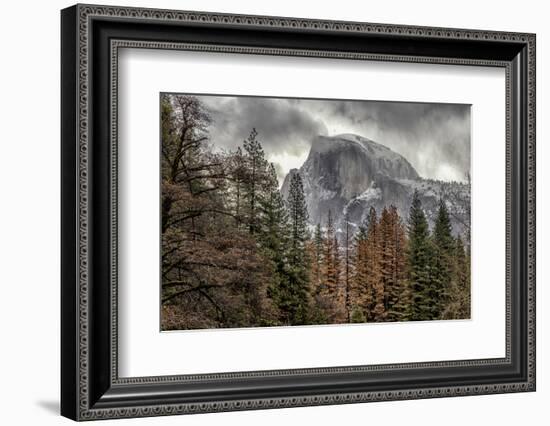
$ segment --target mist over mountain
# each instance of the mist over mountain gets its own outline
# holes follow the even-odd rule
[[[314,139],[307,159],[299,169],[292,169],[285,178],[281,190],[286,199],[292,174],[299,173],[302,179],[309,215],[310,224],[325,226],[329,209],[332,213],[337,229],[344,229],[346,215],[351,226],[355,228],[364,223],[370,208],[374,207],[379,215],[384,207],[395,206],[403,220],[407,219],[414,191],[418,190],[426,216],[431,227],[435,219],[440,198],[446,202],[451,215],[453,234],[464,234],[469,226],[469,213],[470,190],[469,185],[462,183],[440,181],[422,178],[406,158],[383,145],[364,137],[353,134],[343,134],[335,136],[318,136]]]

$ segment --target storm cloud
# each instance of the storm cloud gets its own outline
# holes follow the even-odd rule
[[[197,95],[210,112],[213,121],[210,127],[210,137],[215,149],[233,150],[243,142],[253,128],[258,131],[258,135],[268,159],[274,163],[281,181],[291,168],[300,167],[307,157],[313,138],[318,135],[335,135],[345,133],[353,133],[366,137],[384,145],[404,156],[422,177],[450,181],[465,181],[470,171],[470,105],[346,100],[322,100],[282,98],[221,96]]]

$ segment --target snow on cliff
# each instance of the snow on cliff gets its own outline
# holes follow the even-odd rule
[[[346,213],[352,226],[357,226],[364,221],[371,206],[376,208],[378,214],[386,206],[392,205],[396,206],[402,218],[406,221],[414,189],[418,190],[429,222],[433,223],[440,198],[451,192],[462,197],[469,197],[469,187],[465,184],[422,179],[410,163],[402,156],[383,145],[361,136],[353,134],[343,134],[335,136],[319,136],[314,139],[307,159],[299,169],[292,169],[286,177],[281,189],[282,193],[286,197],[292,173],[299,173],[302,178],[311,224],[325,225],[329,209],[335,219],[336,227],[342,228]],[[460,222],[455,220],[453,224],[454,233],[463,233],[463,227]]]

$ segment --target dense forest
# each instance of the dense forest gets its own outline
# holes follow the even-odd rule
[[[344,229],[335,229],[331,211],[326,211],[326,220],[312,228],[309,222],[303,187],[299,174],[293,174],[286,200],[281,194],[274,165],[267,160],[255,128],[235,151],[215,151],[208,130],[212,120],[207,110],[197,97],[180,95],[161,95],[162,151],[161,224],[162,240],[161,325],[163,330],[327,324],[470,318],[470,270],[469,235],[457,236],[452,234],[451,220],[446,198],[440,199],[435,225],[430,229],[419,197],[414,194],[408,217],[402,218],[391,204],[380,211],[371,208],[365,223],[358,227],[346,225]]]

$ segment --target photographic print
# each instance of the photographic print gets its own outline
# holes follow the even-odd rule
[[[470,209],[471,201],[470,150],[471,138],[470,105],[456,104],[164,93],[160,94],[161,157],[161,330],[177,330],[470,319]]]

